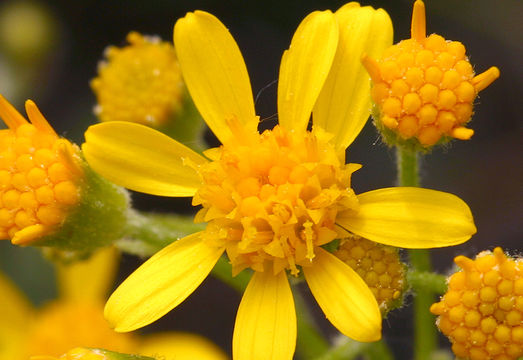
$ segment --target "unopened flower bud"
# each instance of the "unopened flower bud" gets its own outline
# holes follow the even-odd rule
[[[478,93],[492,83],[499,75],[499,69],[494,66],[477,76],[466,54],[465,46],[457,41],[450,41],[437,34],[426,36],[425,10],[423,1],[417,0],[414,4],[410,39],[401,41],[385,51],[381,59],[376,60],[364,55],[362,61],[370,75],[373,84],[371,93],[374,104],[373,120],[385,139],[389,144],[403,143],[423,149],[450,138],[469,140],[473,134],[473,130],[464,127],[473,115],[473,104]]]
[[[498,246],[493,252],[487,251],[482,252],[473,260],[463,256],[456,257],[454,261],[461,269],[448,278],[448,290],[438,303],[433,304],[430,309],[433,314],[438,315],[437,324],[442,333],[446,335],[452,343],[452,350],[459,359],[472,359],[514,360],[523,356],[523,262],[521,258],[514,259],[506,255]]]

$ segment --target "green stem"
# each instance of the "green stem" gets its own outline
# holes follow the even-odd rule
[[[447,290],[447,278],[442,275],[430,272],[421,272],[413,270],[407,271],[407,281],[413,288],[418,289],[429,289],[438,294],[443,295]]]
[[[429,359],[431,354],[435,351],[437,342],[437,334],[434,316],[430,313],[429,309],[434,300],[435,293],[433,289],[414,283],[412,285],[415,293],[414,304],[414,360],[424,360]],[[418,154],[415,150],[397,147],[398,186],[420,186],[418,163]],[[409,252],[410,261],[414,271],[419,272],[432,273],[432,268],[429,251],[427,250],[410,249]]]
[[[365,360],[393,360],[393,356],[385,342],[381,341],[370,343],[364,343],[355,341],[344,336],[340,336],[335,345],[320,357],[316,360],[352,360],[361,358],[362,355]]]

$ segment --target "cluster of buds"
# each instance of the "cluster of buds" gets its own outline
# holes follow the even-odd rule
[[[423,148],[429,147],[441,141],[446,141],[449,137],[464,140],[470,139],[474,131],[464,127],[473,114],[473,103],[478,93],[499,77],[499,70],[495,67],[475,76],[474,70],[467,57],[464,45],[457,41],[448,41],[436,33],[426,37],[425,11],[424,2],[417,0],[414,5],[411,32],[411,39],[404,40],[386,50],[382,58],[377,61],[365,55],[362,62],[370,74],[373,84],[371,95],[375,105],[373,117],[385,140],[390,144],[404,143]]]
[[[356,271],[369,287],[376,299],[383,315],[387,314],[391,310],[401,305],[404,292],[406,288],[406,266],[401,262],[397,248],[376,243],[355,235],[354,236],[342,239],[339,248],[334,254]]]
[[[523,355],[523,260],[519,258],[515,259],[510,258],[498,247],[492,252],[486,251],[481,253],[473,260],[463,256],[456,257],[454,261],[462,270],[455,273],[448,279],[448,290],[439,303],[433,304],[430,310],[434,315],[439,315],[437,322],[438,328],[452,341],[452,350],[459,358],[475,360],[485,359],[502,360],[514,360]]]

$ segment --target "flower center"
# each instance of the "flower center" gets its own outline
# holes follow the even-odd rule
[[[329,136],[319,131],[303,133],[288,132],[277,125],[272,131],[268,130],[252,139],[249,144],[227,144],[206,153],[213,161],[199,168],[204,184],[194,196],[193,205],[203,205],[195,220],[208,222],[204,235],[204,240],[226,249],[235,274],[247,267],[263,272],[265,263],[271,264],[275,274],[287,268],[294,276],[299,273],[297,266],[305,266],[313,260],[316,248],[340,237],[335,223],[337,214],[342,211],[358,209],[358,202],[350,183],[351,174],[361,165],[344,163],[344,156],[339,154],[329,142]]]

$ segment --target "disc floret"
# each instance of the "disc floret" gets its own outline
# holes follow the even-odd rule
[[[193,204],[204,206],[196,216],[196,221],[209,221],[203,238],[225,248],[236,273],[248,267],[258,271],[264,271],[264,263],[271,263],[274,274],[288,268],[294,276],[299,274],[298,266],[307,266],[315,256],[315,249],[339,237],[336,219],[337,213],[357,209],[358,202],[350,184],[351,174],[361,167],[356,164],[344,165],[344,157],[338,154],[329,142],[329,136],[318,131],[304,133],[285,130],[278,125],[272,130],[267,130],[260,135],[255,134],[245,143],[228,144],[206,153],[213,161],[199,168],[204,184],[194,198]]]

